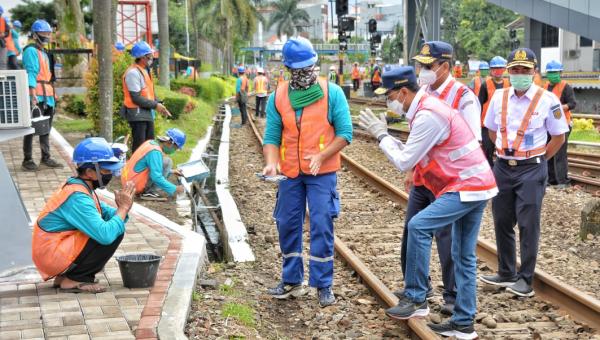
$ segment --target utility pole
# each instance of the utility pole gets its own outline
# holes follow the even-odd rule
[[[169,78],[170,72],[169,68],[170,54],[169,27],[168,10],[168,0],[157,0],[157,9],[159,32],[159,84],[170,90],[170,80]]]
[[[94,0],[93,22],[95,37],[95,45],[97,53],[98,67],[98,91],[100,114],[100,135],[110,142],[113,138],[113,75],[112,52],[112,40],[111,17],[105,13],[110,13],[111,9],[111,1],[98,0]]]
[[[188,13],[189,9],[188,4],[188,0],[185,0],[185,21],[186,41],[186,51],[188,58],[190,54],[190,47],[189,32]]]

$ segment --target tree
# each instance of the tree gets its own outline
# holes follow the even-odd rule
[[[169,30],[168,4],[168,0],[157,0],[157,11],[159,31],[159,63],[160,61],[159,70],[159,84],[167,88],[170,88],[169,76],[170,74],[169,67],[170,53]]]
[[[393,36],[383,39],[381,47],[381,56],[382,60],[386,63],[397,63],[399,59],[403,56],[403,27],[399,24],[397,24],[394,30],[395,32]]]
[[[98,66],[99,67],[98,86],[100,114],[100,135],[108,141],[112,141],[113,123],[112,119],[113,115],[113,75],[112,52],[113,51],[112,38],[111,17],[105,14],[111,12],[111,1],[101,0],[93,0],[94,14],[93,18],[95,41],[95,48],[97,52]]]
[[[30,31],[31,26],[36,19],[43,19],[50,23],[56,19],[56,13],[52,2],[45,2],[37,0],[23,0],[23,2],[10,10],[12,20],[20,20],[23,26],[22,31]]]
[[[54,7],[58,26],[57,28],[55,44],[58,48],[69,49],[81,48],[86,41],[85,32],[84,16],[79,0],[54,0]],[[74,54],[63,56],[63,69],[67,77],[72,78],[81,78],[86,67],[84,59],[80,55]]]
[[[280,39],[282,35],[286,35],[288,38],[294,36],[299,31],[303,31],[302,26],[309,25],[310,17],[306,11],[297,7],[300,0],[279,0],[276,2],[272,3],[274,10],[267,25],[267,29],[270,29],[274,24],[276,26],[277,35]]]

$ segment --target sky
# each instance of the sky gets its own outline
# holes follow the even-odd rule
[[[19,4],[23,3],[23,1],[21,0],[2,0],[0,3],[1,4],[3,8],[5,13],[7,13],[9,9],[13,8],[14,7]],[[40,1],[47,2],[48,2],[48,0],[42,0]]]

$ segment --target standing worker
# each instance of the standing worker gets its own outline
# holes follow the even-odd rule
[[[375,91],[381,84],[382,79],[381,76],[381,69],[379,65],[377,64],[376,63],[373,67],[371,78],[371,82],[372,90]]]
[[[328,78],[329,82],[331,82],[335,84],[338,84],[338,74],[334,65],[331,65],[329,69],[329,73]]]
[[[152,65],[154,60],[153,55],[154,51],[145,41],[139,41],[132,47],[131,54],[135,59],[135,63],[128,68],[123,75],[122,80],[124,97],[124,101],[122,110],[124,118],[128,121],[132,131],[132,152],[135,152],[139,146],[147,140],[151,140],[155,138],[154,122],[155,118],[155,110],[170,118],[171,114],[167,109],[158,99],[155,94],[153,81],[151,75],[148,70]]]
[[[507,287],[507,291],[516,295],[526,297],[535,295],[532,286],[539,244],[541,211],[548,173],[546,160],[553,157],[565,141],[565,134],[569,129],[557,96],[532,83],[537,62],[534,52],[527,48],[520,48],[511,52],[508,59],[508,69],[511,87],[496,91],[489,105],[485,125],[489,129],[490,138],[495,141],[497,152],[497,159],[494,165],[494,173],[500,192],[492,201],[492,206],[498,257],[498,274],[481,276],[482,281],[489,284]],[[521,266],[517,272],[514,224],[519,225],[519,231]],[[548,134],[552,136],[548,142]]]
[[[6,40],[10,35],[10,27],[7,19],[3,15],[3,8],[4,7],[0,6],[0,70],[4,70],[7,69],[7,47]]]
[[[469,85],[469,88],[474,92],[476,97],[479,96],[480,91],[483,83],[488,79],[489,71],[489,65],[486,61],[482,61],[479,65],[479,74],[474,77],[472,81]]]
[[[571,112],[576,106],[575,94],[572,87],[566,81],[561,79],[561,74],[563,70],[562,64],[558,61],[552,60],[546,65],[546,75],[549,81],[544,84],[545,89],[555,94],[560,101],[569,129],[565,136],[565,141],[559,150],[553,158],[548,160],[548,183],[552,185],[556,185],[562,188],[566,187],[570,181],[568,177],[568,159],[567,155],[568,141],[572,125]]]
[[[451,225],[452,239],[452,255],[455,259],[456,285],[457,290],[456,303],[449,322],[429,325],[431,329],[441,335],[474,340],[477,335],[473,327],[476,310],[476,276],[477,266],[476,247],[480,223],[487,200],[498,193],[493,174],[482,152],[477,139],[460,114],[441,100],[419,89],[413,67],[394,66],[383,73],[383,86],[378,89],[377,94],[386,94],[389,109],[408,119],[410,131],[406,144],[388,134],[384,113],[379,119],[368,109],[360,113],[360,125],[379,141],[379,145],[390,161],[401,171],[409,171],[414,168],[421,176],[423,185],[432,192],[436,199],[412,217],[408,223],[408,244],[406,256],[405,287],[397,306],[387,309],[385,314],[396,319],[427,316],[429,312],[427,300],[429,267],[432,237],[435,233]]]
[[[495,152],[495,141],[491,140],[487,129],[484,125],[485,119],[491,98],[497,89],[509,88],[510,84],[508,79],[502,77],[506,69],[507,62],[502,56],[496,56],[491,59],[489,64],[491,77],[487,78],[480,91],[478,97],[478,99],[481,105],[482,147],[487,160],[492,167],[493,165],[493,156]]]
[[[73,161],[77,167],[77,175],[68,179],[49,199],[34,224],[32,239],[32,259],[43,279],[47,280],[54,277],[54,287],[59,288],[65,292],[87,293],[99,293],[105,291],[105,287],[98,284],[95,277],[113,256],[124,236],[128,213],[133,203],[134,187],[133,183],[127,183],[122,190],[116,191],[115,196],[116,209],[99,200],[95,190],[106,186],[112,178],[112,174],[123,167],[123,163],[115,156],[111,147],[103,138],[95,137],[85,139],[76,146],[73,153]]]
[[[317,54],[307,39],[299,37],[288,39],[283,48],[283,62],[292,75],[290,81],[279,84],[277,90],[269,97],[263,147],[265,162],[264,175],[273,176],[277,174],[278,166],[287,179],[280,182],[276,205],[273,215],[276,221],[283,260],[282,279],[279,285],[268,290],[269,294],[278,299],[304,295],[303,228],[307,204],[310,218],[310,231],[309,286],[317,288],[320,306],[324,307],[336,303],[333,292],[334,238],[333,220],[338,216],[340,208],[339,196],[336,189],[338,171],[341,165],[340,151],[352,141],[352,123],[348,104],[341,88],[333,83],[318,79],[312,70],[318,59]]]
[[[265,117],[265,110],[267,98],[269,87],[269,82],[268,78],[264,74],[264,70],[262,67],[258,67],[257,70],[258,75],[254,78],[254,87],[256,99],[256,104],[255,117]]]
[[[12,24],[11,34],[5,39],[6,43],[7,52],[8,60],[7,64],[9,69],[14,70],[19,69],[17,61],[17,56],[21,54],[22,50],[19,43],[19,32],[22,27],[21,21],[15,20]]]
[[[355,92],[358,91],[360,84],[360,73],[359,66],[358,62],[355,62],[352,69],[351,75],[353,83],[353,89]]]
[[[469,88],[451,76],[451,64],[453,53],[453,48],[450,44],[440,41],[431,41],[424,43],[419,54],[413,58],[420,68],[419,77],[419,82],[424,92],[445,102],[458,112],[477,140],[481,140],[480,115],[480,108],[478,100]],[[445,228],[440,228],[435,232],[435,236],[442,273],[444,288],[443,294],[444,304],[440,310],[445,314],[452,314],[456,297],[454,263],[451,255],[452,243],[452,227],[449,223]],[[413,174],[408,173],[406,186],[411,188],[405,221],[405,226],[401,249],[401,258],[403,273],[406,273],[406,257],[409,227],[412,217],[435,201],[436,197],[432,191],[424,185],[422,174],[416,169]],[[395,294],[401,295],[399,291]]]
[[[459,60],[455,60],[455,65],[452,72],[454,77],[457,78],[462,78],[463,74],[463,69],[461,64]]]
[[[44,116],[49,116],[49,123],[51,128],[56,103],[48,56],[46,52],[45,47],[50,41],[52,30],[49,24],[45,20],[38,19],[32,24],[31,31],[31,36],[34,42],[25,47],[23,53],[23,64],[28,76],[29,94],[32,108],[38,106]],[[41,151],[41,163],[51,168],[62,168],[63,165],[51,158],[50,151],[49,134],[39,135],[39,139]],[[24,137],[23,144],[24,159],[22,163],[22,169],[26,171],[37,171],[38,165],[32,160],[33,137],[33,133]]]
[[[247,102],[247,95],[249,90],[248,79],[245,74],[245,66],[239,66],[237,70],[239,75],[236,81],[236,99],[241,116],[241,125],[245,125],[248,119],[247,114],[247,110],[246,106]]]

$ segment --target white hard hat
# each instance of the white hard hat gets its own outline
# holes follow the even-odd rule
[[[335,71],[336,69],[337,68],[333,65],[331,65],[329,69]]]
[[[461,64],[459,60],[458,59],[455,63],[455,65],[460,65]]]
[[[264,73],[264,69],[261,67],[257,67],[257,73]]]
[[[320,71],[320,67],[318,66],[317,66],[313,69],[316,71]]]

